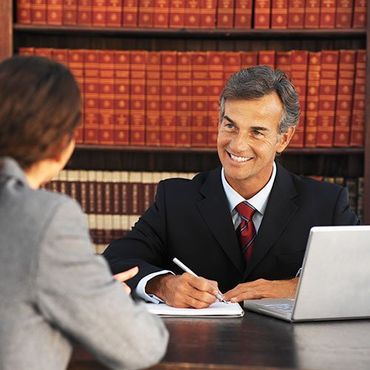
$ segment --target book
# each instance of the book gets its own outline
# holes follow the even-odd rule
[[[145,306],[150,313],[162,316],[171,317],[210,317],[225,318],[244,317],[244,311],[241,306],[237,303],[231,303],[215,302],[207,308],[196,309],[194,308],[179,308],[173,307],[163,303],[158,304],[152,303],[146,303]]]

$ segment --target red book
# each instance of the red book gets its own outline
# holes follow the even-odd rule
[[[48,50],[51,50],[51,57],[58,62],[63,64],[68,67],[69,67],[68,62],[68,49],[45,49],[46,53],[48,53]],[[47,54],[48,56],[50,55],[48,54]]]
[[[145,107],[146,97],[146,73],[147,51],[131,51],[130,55],[131,69],[130,92],[130,144],[134,146],[137,145],[145,145],[145,129],[146,111]]]
[[[318,116],[319,93],[320,83],[321,57],[321,52],[310,52],[308,58],[308,80],[307,93],[306,116],[305,139],[305,147],[316,147],[317,124]]]
[[[31,0],[18,0],[17,3],[16,11],[17,17],[17,22],[20,24],[31,24],[32,19],[31,14]]]
[[[352,107],[353,91],[355,74],[356,56],[355,50],[340,50],[339,59],[338,84],[337,92],[335,121],[334,142],[334,146],[341,147],[345,147],[349,145],[349,140],[351,123]]]
[[[335,27],[338,28],[351,28],[352,24],[353,10],[353,0],[337,0],[336,20]]]
[[[92,25],[102,27],[106,26],[106,0],[92,0]]]
[[[175,138],[176,146],[181,147],[189,147],[191,144],[191,134],[192,102],[192,86],[191,53],[187,52],[178,52],[177,57],[177,82],[178,80],[176,98],[176,136]]]
[[[304,146],[305,130],[306,99],[307,81],[308,57],[308,52],[304,50],[293,50],[291,53],[291,75],[292,81],[295,87],[299,97],[301,112],[299,121],[289,146],[302,148]]]
[[[70,49],[68,52],[68,63],[69,67],[77,81],[83,98],[85,96],[84,87],[85,86],[84,81],[84,51],[80,50]],[[81,123],[78,127],[75,132],[75,139],[77,144],[84,142],[83,134],[84,134],[83,124],[84,120],[84,109],[82,112]]]
[[[367,4],[367,0],[354,0],[353,21],[353,28],[365,28],[366,26],[366,20]]]
[[[55,55],[55,53],[54,49],[50,48],[38,48],[34,50],[35,55],[36,55],[44,57],[51,59],[55,59],[53,55],[53,52]],[[68,65],[68,61],[64,59],[65,54],[62,53],[59,57],[59,61],[65,63],[63,64]],[[68,59],[68,57],[65,58]]]
[[[229,79],[231,75],[240,70],[241,66],[241,53],[239,52],[225,52],[224,55],[224,83]]]
[[[276,51],[275,60],[275,68],[280,70],[286,73],[288,77],[291,77],[291,71],[292,67],[291,56],[292,52],[290,51]]]
[[[200,17],[200,27],[203,28],[215,28],[216,26],[216,16],[217,4],[217,0],[201,0]]]
[[[261,65],[265,65],[270,67],[274,69],[275,67],[275,51],[273,50],[262,50],[258,52],[258,63]]]
[[[316,143],[318,147],[329,147],[333,146],[334,123],[335,119],[335,105],[337,85],[338,75],[337,77],[338,69],[338,58],[339,52],[331,50],[323,50],[321,53],[321,66],[320,77],[319,100],[319,109],[317,139]]]
[[[62,0],[48,0],[47,5],[47,23],[51,25],[62,25],[63,21],[63,5]]]
[[[149,52],[147,62],[147,69],[146,82],[147,92],[146,99],[147,97],[146,116],[146,129],[145,142],[147,146],[160,146],[160,88],[161,74],[160,76],[161,57],[160,52]]]
[[[299,28],[303,28],[304,24],[305,1],[306,0],[288,0],[288,28],[292,28],[294,29]]]
[[[169,11],[169,27],[172,28],[183,28],[185,24],[185,0],[171,0],[171,3]]]
[[[258,65],[258,52],[256,51],[249,51],[245,52],[240,52],[241,66],[241,68],[247,68]]]
[[[338,0],[321,0],[320,11],[320,28],[333,28],[335,27],[336,7],[336,1]]]
[[[125,0],[107,0],[106,9],[106,25],[109,27],[121,27],[122,23],[122,2]]]
[[[130,56],[129,51],[115,51],[113,56],[114,60],[113,68],[114,66],[114,128],[113,139],[115,145],[129,145],[129,122],[130,112],[129,108],[130,100]]]
[[[252,10],[253,0],[235,0],[235,15],[234,26],[235,28],[250,29],[252,28]]]
[[[138,23],[139,27],[152,27],[153,25],[153,18],[154,0],[139,0],[139,5],[138,10],[139,8]]]
[[[257,29],[270,29],[271,0],[255,0],[254,7],[254,28]]]
[[[271,9],[271,28],[274,29],[284,29],[288,28],[288,0],[272,0]]]
[[[18,49],[18,54],[21,55],[35,55],[35,48],[33,47],[22,47]]]
[[[123,2],[123,6],[122,23],[123,27],[136,27],[138,23],[138,0],[126,0]]]
[[[98,52],[99,74],[99,112],[100,116],[98,140],[100,144],[107,145],[114,145],[113,134],[114,102],[114,67],[113,51],[106,50],[102,50]]]
[[[208,135],[207,146],[214,148],[216,147],[217,137],[219,121],[219,98],[223,89],[224,85],[224,52],[209,51],[207,54],[207,61],[209,69],[209,76],[208,99]]]
[[[169,0],[155,0],[154,10],[154,17],[153,26],[156,28],[168,28],[169,26]]]
[[[192,110],[191,141],[191,147],[206,147],[208,142],[207,136],[208,126],[208,102],[209,80],[207,57],[207,52],[192,52]]]
[[[184,17],[184,26],[187,28],[199,28],[200,22],[200,4],[201,0],[185,0]]]
[[[177,56],[177,51],[165,51],[161,53],[161,66],[160,103],[160,141],[162,146],[175,146],[176,142],[175,138],[176,126],[176,99],[177,83],[176,78]]]
[[[31,0],[31,14],[32,24],[46,24],[47,20],[46,12],[46,4],[47,4],[46,0]]]
[[[365,101],[366,79],[366,50],[357,50],[356,57],[356,66],[354,88],[352,119],[350,139],[350,146],[355,147],[362,147],[364,144],[365,111]]]
[[[318,28],[320,24],[320,0],[306,0],[305,14],[304,19],[304,27],[307,28]]]
[[[77,23],[77,0],[64,0],[63,3],[63,25],[76,25]]]
[[[98,144],[98,132],[100,115],[99,112],[99,67],[98,54],[96,50],[85,50],[85,79],[84,81],[85,85],[84,89],[85,93],[84,106],[85,115],[84,128],[84,139],[86,144]]]
[[[91,25],[92,23],[92,0],[80,0],[78,1],[77,14],[77,23],[80,25]]]
[[[217,28],[233,28],[234,20],[234,0],[218,0],[217,17]]]

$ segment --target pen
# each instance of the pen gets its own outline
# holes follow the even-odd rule
[[[198,277],[199,276],[188,267],[179,260],[177,258],[173,258],[173,262],[177,265],[183,270],[196,277]],[[216,295],[216,298],[221,302],[227,303],[226,302],[223,298],[223,296],[221,292],[219,290]]]

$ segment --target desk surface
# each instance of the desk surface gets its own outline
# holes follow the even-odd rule
[[[288,369],[321,370],[346,370],[350,369],[363,370],[370,370],[370,320],[361,320],[312,323],[299,323],[292,324],[272,318],[246,311],[244,318],[222,319],[166,318],[165,322],[171,335],[167,353],[160,364],[151,369],[155,370],[198,369],[241,370],[255,370],[263,368],[267,370]],[[104,369],[92,357],[81,349],[77,349],[74,353],[69,370],[76,370],[88,369],[93,370]]]

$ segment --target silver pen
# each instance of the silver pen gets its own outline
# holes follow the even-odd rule
[[[196,277],[198,277],[199,276],[195,273],[188,267],[179,260],[177,258],[173,258],[173,262],[183,270]],[[219,290],[216,295],[216,298],[221,302],[227,303],[223,298],[223,296],[221,292]]]

